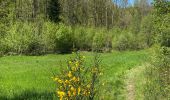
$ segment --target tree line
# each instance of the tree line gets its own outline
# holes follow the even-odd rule
[[[128,28],[129,26],[136,27],[140,25],[132,25],[135,24],[140,24],[141,20],[145,16],[151,11],[152,7],[149,1],[150,0],[135,0],[133,5],[129,4],[128,0],[70,0],[72,1],[64,0],[1,0],[0,3],[0,15],[4,17],[10,16],[13,21],[19,20],[22,21],[29,21],[34,22],[38,20],[50,20],[54,22],[62,22],[69,25],[78,25],[100,27],[112,28],[116,26],[123,28]]]
[[[72,1],[66,0],[0,0],[0,43],[1,50],[0,51],[4,53],[13,52],[21,54],[25,54],[35,52],[38,54],[42,52],[66,52],[70,51],[74,48],[81,50],[92,50],[97,47],[102,51],[111,51],[112,49],[121,50],[136,50],[145,48],[150,46],[154,43],[151,37],[153,37],[151,30],[152,28],[152,16],[150,17],[151,13],[153,9],[151,3],[150,5],[150,0],[135,0],[133,4],[129,4],[129,0],[70,0]],[[23,41],[22,43],[19,41]]]

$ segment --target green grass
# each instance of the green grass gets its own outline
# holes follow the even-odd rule
[[[52,80],[53,73],[58,73],[59,71],[60,65],[62,61],[64,63],[73,55],[71,54],[62,55],[58,54],[50,54],[52,55],[38,56],[11,56],[1,57],[0,60],[0,100],[10,99],[13,100],[25,99],[38,100],[36,99],[43,100],[50,100],[55,98],[55,84]],[[105,83],[105,87],[104,85],[105,91],[102,92],[108,93],[107,94],[105,98],[111,99],[115,98],[119,99],[119,95],[118,94],[119,90],[119,86],[121,89],[121,81],[119,81],[119,80],[124,73],[125,71],[129,70],[134,67],[140,65],[147,60],[148,56],[148,52],[145,50],[143,51],[128,51],[124,52],[102,53],[101,55],[102,63],[102,67],[104,75],[103,75],[101,80]],[[82,54],[86,56],[87,62],[88,65],[92,63],[92,53],[86,52],[82,52]]]

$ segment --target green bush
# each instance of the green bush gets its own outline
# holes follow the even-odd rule
[[[36,32],[38,32],[38,29],[33,25],[35,24],[21,23],[16,23],[15,25],[11,26],[9,30],[8,29],[6,36],[0,41],[2,41],[1,44],[2,48],[0,49],[5,53],[13,53],[22,54],[35,55],[39,54],[43,52],[43,44],[41,40],[40,35]]]
[[[93,50],[102,51],[104,50],[106,38],[106,31],[104,30],[98,30],[95,34],[95,36],[93,38]]]
[[[140,32],[143,37],[144,37],[144,40],[149,48],[150,47],[154,44],[155,41],[154,40],[154,28],[153,23],[154,25],[154,19],[153,21],[154,17],[155,16],[149,15],[145,17],[144,17],[141,24],[141,32]]]
[[[169,97],[170,99],[170,83],[169,85],[170,81],[169,79],[170,75],[170,61],[169,63],[170,59],[170,48],[168,47],[164,47],[156,46],[154,51],[154,55],[152,56],[152,60],[151,65],[147,70],[147,74],[146,72],[147,78],[145,92],[145,99],[150,100],[160,100],[158,99],[164,100],[168,100]]]
[[[163,16],[164,20],[160,22],[159,21],[156,27],[157,27],[157,30],[156,31],[160,33],[157,33],[158,37],[157,39],[159,39],[157,41],[159,42],[161,46],[163,46],[170,47],[170,13],[166,14],[168,15]],[[161,18],[157,19],[159,20],[163,19]]]
[[[43,26],[42,35],[41,34],[42,38],[42,39],[44,46],[45,52],[51,53],[52,51],[52,53],[55,52],[55,45],[56,33],[58,29],[59,28],[57,24],[50,22],[45,22]]]
[[[78,26],[74,28],[75,42],[75,48],[79,50],[88,50],[86,51],[92,50],[92,46],[93,38],[95,34],[95,29],[86,27],[86,28]]]
[[[146,39],[146,35],[141,32],[140,34],[133,34],[131,33],[127,30],[121,30],[118,28],[114,28],[116,29],[109,30],[102,28],[93,28],[77,26],[73,27],[64,25],[65,24],[58,24],[50,22],[45,22],[41,23],[41,27],[35,23],[18,22],[13,25],[10,26],[8,31],[6,31],[6,35],[0,38],[0,52],[4,54],[9,53],[21,54],[32,55],[38,55],[46,53],[68,53],[72,51],[73,49],[80,50],[87,50],[85,51],[97,50],[101,52],[109,52],[113,49],[120,50],[120,51],[125,50],[135,50],[142,49],[146,47],[147,47]]]
[[[137,46],[136,41],[134,44],[134,40],[135,42],[133,35],[131,33],[127,32],[128,33],[122,33],[118,36],[114,37],[113,42],[113,47],[114,49],[122,51],[123,50],[129,50],[135,47],[133,47],[134,45],[136,48],[136,44]]]
[[[74,28],[75,42],[75,48],[81,50],[85,50],[87,49],[86,45],[87,47],[86,38],[88,34],[88,32],[82,27],[76,27]]]
[[[71,52],[74,46],[74,34],[72,28],[70,26],[66,26],[62,24],[60,24],[58,30],[56,31],[55,38],[55,48],[56,52],[63,53],[67,53]]]
[[[76,53],[76,56],[71,58],[68,62],[67,64],[68,66],[63,69],[65,70],[61,70],[61,72],[53,77],[52,77],[55,82],[55,83],[57,86],[56,93],[60,100],[94,100],[99,99],[99,90],[98,86],[100,86],[100,80],[99,82],[101,72],[100,69],[100,59],[98,54],[95,54],[94,59],[94,64],[91,66],[86,66],[85,61],[85,57],[78,53]]]
[[[86,45],[85,44],[86,48],[85,46],[86,50],[88,50],[89,51],[93,49],[93,41],[96,31],[96,30],[92,28],[88,28],[87,30],[85,29],[87,33],[85,41]]]
[[[145,40],[146,37],[142,34],[138,33],[140,34],[133,34],[130,32],[126,30],[123,31],[119,34],[121,35],[116,35],[113,37],[112,46],[113,44],[113,49],[120,50],[120,51],[129,50],[136,50],[143,49],[147,47],[147,43],[146,45]]]

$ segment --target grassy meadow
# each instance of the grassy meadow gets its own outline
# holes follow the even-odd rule
[[[53,75],[58,73],[60,68],[61,68],[60,63],[66,63],[67,60],[72,56],[74,55],[70,54],[48,54],[50,55],[38,56],[5,56],[0,58],[0,72],[1,70],[0,77],[0,100],[7,100],[5,99],[12,100],[49,100],[56,99],[55,94],[56,88],[55,84],[51,78]],[[125,98],[124,85],[123,77],[126,71],[141,65],[143,63],[147,61],[148,56],[148,52],[147,50],[144,50],[140,51],[128,51],[120,52],[116,51],[111,53],[102,53],[100,54],[102,61],[102,66],[103,74],[105,74],[101,77],[101,81],[104,82],[103,84],[104,90],[101,92],[105,92],[105,95],[100,94],[102,98],[110,99],[115,99],[119,100]],[[86,63],[88,66],[91,62],[93,53],[89,52],[81,52],[82,54],[86,56]]]
[[[170,0],[0,0],[0,100],[170,100]]]

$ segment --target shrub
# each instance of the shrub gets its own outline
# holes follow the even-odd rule
[[[28,44],[28,48],[27,49],[24,53],[28,55],[41,55],[45,53],[45,47],[42,41],[39,36],[35,37],[37,36],[33,37],[33,39],[29,41],[31,42]],[[37,39],[37,37],[38,37],[38,38]]]
[[[163,0],[161,1],[155,1],[154,4],[155,9],[154,18],[154,30],[156,39],[155,40],[156,46],[154,49],[155,53],[152,60],[150,70],[147,74],[148,78],[145,95],[146,98],[144,99],[151,99],[160,100],[158,99],[164,100],[168,100],[170,97],[170,79],[169,81],[170,75],[170,54],[170,34],[169,36],[170,29],[169,31],[170,23],[169,24],[170,20],[169,8],[170,4],[169,1]]]
[[[169,29],[170,25],[170,14],[169,13],[166,15],[162,16],[161,18],[158,18],[157,26],[156,24],[155,26],[157,27],[154,27],[158,29],[154,30],[158,32],[156,32],[157,34],[157,42],[160,43],[161,46],[170,47],[170,27]],[[162,17],[164,18],[163,22],[162,20]]]
[[[151,46],[153,45],[155,41],[154,40],[154,28],[153,23],[154,25],[154,19],[153,21],[154,17],[155,16],[149,15],[145,17],[144,17],[141,24],[141,32],[140,32],[143,37],[144,37],[144,40],[149,48]]]
[[[53,77],[53,78],[57,85],[57,94],[60,99],[61,100],[65,99],[68,100],[85,100],[89,99],[90,100],[94,100],[96,97],[97,89],[96,84],[98,83],[99,71],[99,61],[97,56],[95,57],[94,66],[95,67],[89,67],[85,66],[84,61],[85,61],[85,57],[80,55],[81,54],[77,54],[77,56],[73,58],[68,61],[68,65],[66,69],[65,69],[58,75]]]
[[[143,34],[133,34],[127,31],[121,31],[123,32],[119,35],[113,37],[113,41],[112,44],[114,49],[122,51],[125,50],[136,50],[143,49],[147,47],[145,41],[145,37],[141,35]]]
[[[106,32],[104,30],[100,30],[98,31],[97,31],[93,39],[93,50],[102,51],[103,51],[103,50],[105,46],[106,36]]]
[[[2,40],[2,44],[0,44],[4,47],[2,48],[4,52],[9,53],[9,52],[13,53],[22,54],[37,54],[35,55],[42,53],[43,49],[43,44],[41,40],[40,35],[38,33],[38,28],[33,26],[35,25],[34,24],[24,23],[17,23],[12,26],[11,26],[6,35]]]
[[[114,49],[119,50],[126,50],[128,45],[128,41],[127,37],[123,34],[119,34],[121,35],[114,35],[113,39],[113,43],[112,44]]]
[[[92,48],[92,44],[93,38],[95,34],[95,30],[91,28],[86,28],[78,26],[74,28],[75,42],[75,48],[79,50],[91,50]]]
[[[75,48],[79,50],[84,50],[88,47],[85,46],[87,45],[86,42],[86,38],[88,33],[86,31],[83,27],[74,27],[75,43]]]
[[[72,28],[70,26],[66,26],[62,24],[60,24],[58,30],[56,31],[55,38],[55,50],[60,53],[66,53],[71,52],[74,46],[74,36]]]
[[[55,44],[56,46],[55,41],[56,37],[56,33],[59,27],[57,26],[59,25],[51,22],[45,22],[43,26],[42,35],[42,40],[44,44],[45,53],[46,52],[55,52]]]
[[[18,22],[13,25],[10,26],[9,29],[3,37],[1,37],[0,42],[1,40],[0,49],[1,53],[15,53],[20,54],[35,55],[39,55],[45,53],[67,53],[72,52],[73,48],[79,50],[85,50],[89,51],[93,50],[97,50],[101,52],[109,52],[113,49],[120,50],[135,50],[142,49],[146,47],[147,47],[147,43],[145,42],[147,37],[143,33],[139,34],[133,34],[131,33],[127,30],[123,30],[123,31],[118,28],[117,28],[110,30],[95,28],[82,27],[78,26],[75,27],[67,26],[63,24],[57,24],[50,22],[44,22],[39,26],[35,23]],[[169,42],[167,42],[163,44],[169,44]],[[167,33],[165,37],[169,36]],[[161,37],[165,39],[167,38]]]
[[[146,72],[147,77],[145,93],[145,99],[157,99],[168,100],[166,99],[170,98],[170,83],[169,85],[170,81],[169,79],[170,75],[170,61],[169,63],[170,59],[170,48],[166,47],[161,47],[157,46],[153,49],[155,49],[155,54],[153,56],[151,64],[147,70],[147,74]]]

